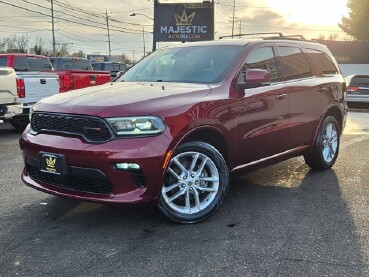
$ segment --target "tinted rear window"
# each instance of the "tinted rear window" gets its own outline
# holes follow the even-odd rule
[[[102,64],[98,63],[94,63],[92,64],[93,70],[102,70]]]
[[[278,47],[278,51],[282,59],[282,77],[284,81],[312,77],[312,72],[309,64],[307,59],[300,49],[295,47]]]
[[[7,63],[7,59],[9,58],[5,57],[0,57],[0,66],[5,67],[6,67]]]
[[[92,69],[89,61],[88,60],[76,59],[64,59],[66,60],[62,60],[61,69],[62,70],[90,70]]]
[[[338,70],[330,58],[326,53],[317,50],[311,49],[307,49],[308,52],[315,62],[323,74],[337,74],[338,72]]]
[[[363,86],[368,87],[369,85],[369,75],[368,77],[362,76],[356,76],[358,77],[353,77],[350,82],[349,85],[350,86],[365,87]]]
[[[113,64],[106,63],[105,65],[104,63],[104,67],[103,70],[108,71],[114,71],[113,66]]]
[[[29,57],[23,56],[25,57],[16,56],[15,59],[14,66],[14,70],[17,71],[47,71],[52,70],[51,63],[50,63],[48,58],[36,57]]]

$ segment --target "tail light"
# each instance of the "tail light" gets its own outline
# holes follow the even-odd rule
[[[25,98],[25,88],[24,79],[16,79],[17,89],[17,94],[18,98]]]
[[[71,75],[69,74],[67,74],[63,76],[63,87],[66,89],[72,89],[74,84],[73,81],[73,79]]]
[[[361,87],[352,86],[348,86],[347,89],[347,93],[355,92],[359,90],[360,88]]]

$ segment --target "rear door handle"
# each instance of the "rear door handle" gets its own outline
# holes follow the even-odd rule
[[[287,94],[280,94],[274,97],[276,98],[274,99],[281,100],[287,97]]]
[[[327,88],[321,87],[317,89],[317,92],[322,93],[327,91]]]

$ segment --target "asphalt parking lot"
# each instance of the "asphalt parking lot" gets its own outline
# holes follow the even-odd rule
[[[181,225],[170,222],[152,208],[130,208],[75,201],[45,194],[25,186],[20,179],[23,163],[18,144],[19,134],[6,124],[0,126],[0,276],[369,276],[369,188],[368,184],[369,152],[369,112],[351,111],[341,143],[340,154],[335,166],[329,171],[311,171],[304,163],[302,158],[295,158],[232,180],[229,193],[219,211],[205,222],[193,225]]]

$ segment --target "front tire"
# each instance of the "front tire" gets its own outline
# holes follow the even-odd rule
[[[223,201],[229,185],[229,174],[227,166],[221,154],[211,145],[203,142],[195,141],[183,143],[173,154],[167,168],[164,179],[164,183],[162,187],[160,200],[158,206],[159,209],[165,216],[174,221],[182,223],[194,223],[204,220],[213,214],[219,208]]]
[[[320,127],[314,144],[310,152],[304,155],[305,163],[310,167],[314,169],[327,169],[331,168],[334,164],[338,156],[340,140],[340,133],[339,126],[336,119],[331,116],[327,116],[323,121]]]

